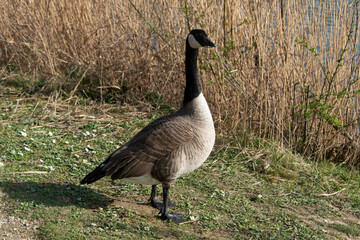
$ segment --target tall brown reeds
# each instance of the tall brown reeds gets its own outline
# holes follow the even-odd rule
[[[191,28],[204,28],[218,47],[216,51],[202,50],[200,64],[203,90],[211,106],[218,130],[231,135],[235,143],[246,144],[248,133],[279,141],[296,151],[321,159],[337,160],[358,167],[360,163],[359,138],[359,5],[358,1],[320,1],[316,0],[288,1],[237,1],[233,0],[195,1],[150,1],[122,0],[76,1],[56,0],[28,0],[8,1],[2,0],[0,6],[0,37],[2,81],[6,82],[8,73],[20,73],[31,76],[29,85],[35,90],[60,89],[72,96],[77,92],[106,101],[112,99],[128,99],[135,93],[139,96],[155,93],[169,103],[180,103],[184,84],[184,39]]]

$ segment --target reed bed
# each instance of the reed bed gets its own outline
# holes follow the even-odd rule
[[[27,76],[24,85],[35,91],[61,91],[67,93],[69,98],[79,93],[104,101],[128,101],[140,96],[173,104],[181,104],[184,83],[184,39],[191,28],[201,28],[206,30],[210,37],[218,46],[216,50],[202,50],[200,56],[200,74],[204,93],[210,103],[219,133],[230,135],[238,145],[245,146],[250,135],[272,139],[278,141],[294,150],[319,159],[335,160],[356,167],[360,167],[359,136],[359,5],[358,1],[317,1],[313,0],[245,1],[226,0],[202,1],[170,1],[102,0],[96,1],[34,0],[0,1],[0,43],[1,81],[7,83],[12,73]]]

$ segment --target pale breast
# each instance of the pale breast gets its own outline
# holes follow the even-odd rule
[[[178,175],[183,175],[193,171],[198,168],[203,164],[210,154],[214,145],[215,141],[215,130],[211,113],[206,101],[202,93],[198,97],[193,100],[192,103],[193,114],[190,116],[195,129],[194,132],[194,138],[185,145],[183,149],[183,160],[182,158],[183,165]]]
[[[215,132],[214,134],[210,134],[206,133],[208,134],[202,136],[198,138],[196,138],[184,147],[185,151],[184,152],[183,165],[179,173],[180,176],[188,173],[193,171],[198,168],[203,164],[210,154],[212,150],[214,144],[215,138]]]

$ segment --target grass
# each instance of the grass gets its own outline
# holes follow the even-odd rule
[[[100,104],[76,97],[68,101],[57,95],[46,99],[40,95],[25,95],[14,89],[0,87],[0,186],[0,216],[5,215],[27,220],[29,224],[36,226],[36,230],[29,230],[28,235],[39,239],[224,239],[339,239],[359,237],[360,220],[359,173],[337,164],[320,161],[308,161],[272,142],[253,138],[240,150],[230,136],[218,135],[217,143],[210,157],[201,168],[177,180],[171,189],[170,197],[178,206],[170,211],[183,212],[189,222],[182,224],[161,221],[156,217],[158,212],[148,206],[136,204],[147,201],[151,191],[150,187],[110,180],[106,178],[88,186],[79,185],[80,180],[120,145],[128,140],[147,123],[173,109],[169,106],[159,111],[155,104],[139,103],[132,105],[122,105]]]

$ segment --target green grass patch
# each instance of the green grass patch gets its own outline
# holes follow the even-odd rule
[[[106,158],[112,152],[152,120],[164,113],[150,106],[153,116],[139,111],[135,114],[127,108],[111,105],[100,105],[80,99],[81,105],[58,99],[52,103],[39,96],[22,96],[20,101],[17,91],[0,88],[0,181],[1,213],[23,219],[38,227],[29,233],[40,239],[225,239],[336,239],[345,236],[359,237],[359,173],[333,163],[308,161],[273,143],[248,138],[257,144],[242,149],[236,148],[228,137],[228,145],[216,145],[210,157],[201,168],[179,179],[172,185],[170,197],[178,206],[170,211],[184,213],[189,222],[184,225],[158,220],[158,211],[148,206],[136,204],[147,201],[151,191],[150,187],[103,179],[91,185],[79,185],[79,181]],[[347,224],[333,224],[339,220]]]

